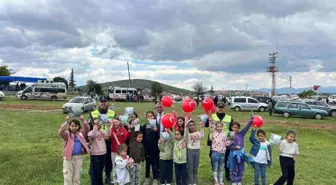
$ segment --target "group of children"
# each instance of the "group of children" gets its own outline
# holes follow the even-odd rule
[[[129,184],[134,185],[140,185],[141,164],[145,161],[146,165],[145,170],[145,185],[150,185],[150,169],[152,169],[153,180],[152,185],[158,185],[157,178],[161,184],[170,185],[173,183],[173,167],[175,171],[175,185],[196,185],[197,181],[200,156],[201,140],[204,136],[204,125],[202,122],[198,132],[195,121],[191,120],[189,114],[185,117],[177,117],[177,124],[168,130],[167,128],[160,132],[160,124],[156,119],[155,113],[149,110],[146,114],[147,122],[139,128],[135,127],[138,122],[138,115],[134,112],[128,125],[122,126],[120,120],[116,117],[108,121],[109,130],[105,131],[101,130],[102,125],[98,120],[94,120],[93,130],[89,131],[89,126],[87,121],[81,116],[80,121],[75,119],[71,120],[68,116],[65,121],[61,126],[59,133],[64,141],[64,147],[63,154],[64,158],[63,165],[64,185],[80,184],[80,179],[82,168],[82,154],[90,153],[90,172],[92,185],[103,185],[103,173],[106,157],[106,147],[105,140],[111,140],[111,151],[113,170],[113,182],[119,185]],[[227,166],[230,170],[232,184],[237,185],[242,184],[242,180],[244,172],[244,162],[247,162],[253,166],[255,174],[254,177],[254,183],[259,185],[259,178],[261,175],[262,185],[266,185],[266,175],[267,167],[271,165],[272,161],[271,145],[265,139],[266,135],[263,130],[252,130],[250,138],[252,145],[250,152],[252,157],[248,156],[244,147],[244,137],[249,129],[253,122],[252,117],[241,131],[239,122],[233,122],[231,125],[232,132],[228,131],[226,123],[211,120],[210,135],[212,142],[211,151],[212,149],[211,159],[214,185],[224,185],[223,177],[225,164],[224,162],[226,150],[230,150],[228,158]],[[287,184],[293,184],[295,174],[294,167],[296,157],[299,153],[298,146],[295,141],[295,131],[288,131],[286,139],[280,142],[278,146],[282,175],[274,185]],[[87,144],[84,136],[88,136],[90,142]]]

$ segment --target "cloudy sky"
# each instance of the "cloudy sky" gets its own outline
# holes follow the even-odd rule
[[[269,64],[268,59],[269,53],[279,52],[277,64],[281,71],[277,76],[277,87],[289,87],[289,76],[293,76],[293,87],[308,87],[318,84],[324,86],[335,86],[336,76],[336,1],[332,0],[228,0],[35,0],[24,1],[18,0],[0,0],[0,65],[7,65],[15,71],[17,76],[44,77],[52,78],[56,76],[69,77],[70,69],[74,68],[77,85],[83,85],[89,78],[101,82],[127,79],[127,61],[130,61],[131,78],[149,79],[189,89],[197,81],[202,81],[209,89],[212,84],[215,89],[245,89],[245,83],[250,88],[271,88],[271,79],[269,74],[265,72]]]

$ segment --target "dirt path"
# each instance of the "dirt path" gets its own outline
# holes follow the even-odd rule
[[[269,120],[268,119],[267,124],[285,127],[298,127],[303,128],[316,129],[320,129],[335,130],[336,132],[336,123],[332,124],[334,123],[317,124],[305,123],[298,123],[286,121],[274,120]]]
[[[25,110],[37,112],[44,112],[57,111],[61,111],[60,107],[56,106],[41,106],[35,105],[19,104],[21,105],[15,104],[0,104],[0,111],[1,109],[6,110]]]

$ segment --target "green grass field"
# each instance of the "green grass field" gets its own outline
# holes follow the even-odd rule
[[[39,112],[31,110],[8,110],[0,109],[0,139],[1,143],[0,148],[0,184],[7,185],[16,185],[20,184],[29,185],[58,185],[63,183],[62,166],[62,149],[63,141],[58,135],[58,130],[66,115],[60,112]],[[299,146],[300,154],[296,163],[296,176],[294,185],[329,185],[336,182],[336,177],[335,175],[336,167],[333,163],[336,159],[335,141],[336,139],[336,130],[306,128],[304,124],[336,124],[336,119],[329,117],[323,120],[317,120],[294,118],[290,118],[286,119],[281,116],[270,117],[265,113],[258,114],[264,117],[265,123],[263,127],[268,135],[274,133],[284,136],[287,129],[295,129],[297,132],[297,142]],[[211,175],[210,164],[208,155],[209,149],[206,145],[206,138],[203,138],[199,171],[199,185],[211,185]],[[274,183],[281,173],[278,156],[274,146],[273,149],[273,163],[272,167],[268,169],[268,184]],[[3,104],[9,105],[14,104],[31,104],[45,106],[59,107],[65,102],[37,101],[25,101],[8,99],[4,101],[0,101],[0,105]],[[154,110],[154,103],[139,104],[117,103],[116,105],[118,113],[122,113],[125,106],[134,106],[142,119],[146,110]],[[238,113],[227,110],[227,113],[237,120],[244,124],[249,117],[250,112],[242,112]],[[87,154],[84,159],[82,178],[82,184],[89,184],[88,166],[90,162]],[[244,180],[244,184],[253,184],[253,169],[246,165]],[[248,139],[250,130],[245,138],[246,149],[249,151],[251,145]],[[194,119],[198,115],[202,114],[202,108],[197,108],[193,114]],[[287,126],[294,122],[295,126]],[[166,113],[172,110],[167,108]],[[175,105],[180,110],[179,105]],[[279,122],[279,124],[274,124],[274,122]],[[280,125],[285,122],[285,126]],[[205,130],[207,136],[208,129]]]

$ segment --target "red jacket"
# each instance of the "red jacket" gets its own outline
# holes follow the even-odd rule
[[[111,131],[110,135],[111,145],[111,152],[117,152],[117,150],[118,146],[119,146],[117,141],[115,137],[117,137],[119,142],[119,144],[124,144],[126,141],[130,136],[130,132],[127,131],[124,127],[120,126],[118,129],[112,128]]]

